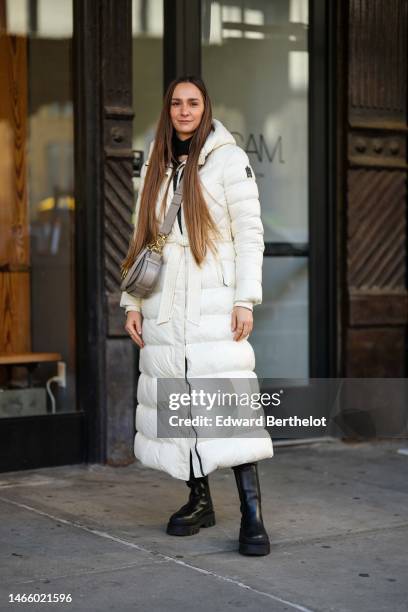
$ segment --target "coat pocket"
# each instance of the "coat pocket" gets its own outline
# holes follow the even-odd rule
[[[233,286],[235,282],[235,262],[230,260],[223,260],[219,262],[221,281],[224,286]]]

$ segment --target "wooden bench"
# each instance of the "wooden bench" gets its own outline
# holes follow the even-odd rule
[[[39,364],[45,362],[57,362],[62,360],[62,357],[60,353],[44,352],[32,352],[28,353],[0,353],[0,366],[3,365],[7,367],[8,374],[11,374],[11,366],[25,366],[28,371],[28,386],[32,387],[32,373]]]

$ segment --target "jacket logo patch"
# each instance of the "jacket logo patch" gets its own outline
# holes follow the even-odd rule
[[[251,166],[246,166],[245,170],[246,170],[247,177],[251,177],[253,176],[252,171],[250,167]]]

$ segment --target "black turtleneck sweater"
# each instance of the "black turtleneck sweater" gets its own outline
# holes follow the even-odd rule
[[[189,155],[189,149],[193,136],[192,136],[185,140],[181,140],[177,135],[176,131],[174,129],[173,132],[172,142],[173,148],[173,155],[179,164],[178,158],[183,155]],[[177,214],[180,230],[182,233],[181,212],[181,206],[180,206]],[[177,184],[178,171],[177,170],[173,178],[173,187],[175,192]],[[184,166],[182,172],[183,174]]]
[[[192,136],[185,140],[181,140],[177,135],[176,131],[173,130],[172,142],[173,148],[173,154],[177,161],[179,156],[185,155],[189,155],[189,149],[193,136]]]

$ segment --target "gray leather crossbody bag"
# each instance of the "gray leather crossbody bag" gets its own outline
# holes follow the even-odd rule
[[[159,229],[159,233],[156,241],[150,243],[140,251],[131,267],[123,271],[120,289],[127,292],[132,296],[142,298],[147,297],[157,282],[162,262],[162,251],[168,236],[172,228],[182,201],[182,191],[183,177],[182,177],[172,199],[169,209]]]

